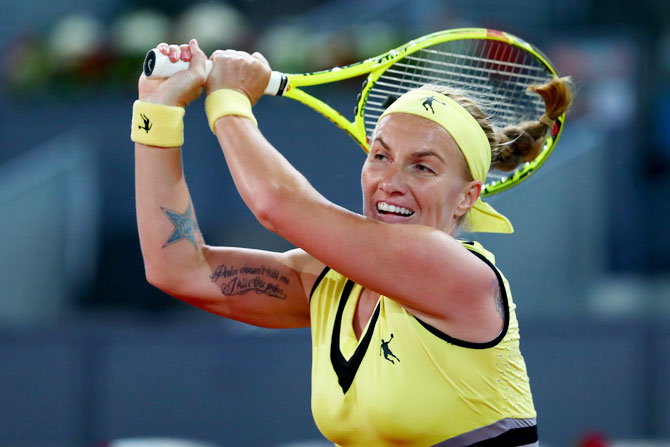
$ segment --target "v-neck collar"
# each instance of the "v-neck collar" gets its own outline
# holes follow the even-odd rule
[[[355,284],[349,294],[343,310],[340,326],[339,348],[345,359],[350,359],[367,329],[370,320],[362,330],[359,338],[354,330],[354,326],[357,309],[362,296],[363,288],[360,284]]]
[[[370,343],[379,314],[381,297],[377,303],[376,307],[361,336],[360,340],[357,340],[353,329],[353,316],[355,312],[355,303],[353,303],[353,310],[347,308],[347,316],[346,327],[342,329],[343,317],[348,300],[355,285],[353,281],[347,280],[342,292],[339,302],[333,328],[331,343],[331,362],[338,377],[338,381],[344,393],[349,389]],[[341,334],[344,330],[344,337],[350,338],[347,342],[347,354],[351,352],[352,345],[357,344],[349,359],[345,358],[340,345]],[[361,290],[359,288],[356,300],[360,299]]]

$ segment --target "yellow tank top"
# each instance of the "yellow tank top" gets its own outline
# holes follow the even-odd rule
[[[315,422],[323,435],[340,447],[384,447],[389,446],[424,447],[438,445],[442,447],[480,446],[537,446],[536,417],[524,361],[519,350],[519,331],[508,283],[494,265],[494,256],[475,243],[464,243],[465,247],[492,267],[498,278],[502,297],[506,304],[505,327],[497,338],[488,343],[470,343],[453,338],[419,320],[392,299],[381,295],[370,320],[358,340],[353,330],[353,316],[362,287],[328,268],[323,271],[312,290],[310,304],[313,360],[312,369],[312,409]]]

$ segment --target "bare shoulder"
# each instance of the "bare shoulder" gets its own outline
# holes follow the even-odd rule
[[[477,243],[473,244],[465,243],[463,250],[459,250],[462,255],[460,262],[468,270],[461,272],[460,282],[455,280],[457,287],[450,291],[448,299],[438,299],[436,307],[439,313],[425,312],[420,312],[415,315],[442,332],[454,338],[473,343],[486,343],[490,342],[500,335],[504,327],[507,316],[504,283],[495,265],[493,256]]]
[[[283,253],[286,263],[299,275],[305,295],[305,297],[308,301],[312,289],[317,279],[325,267],[326,267],[324,263],[318,260],[308,253],[301,249],[297,248]]]

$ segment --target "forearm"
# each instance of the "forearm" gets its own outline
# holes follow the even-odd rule
[[[153,284],[160,286],[188,275],[203,262],[203,239],[197,225],[192,203],[183,174],[180,148],[157,148],[135,143],[135,154],[136,213],[141,247],[144,260],[147,279]]]
[[[180,150],[176,148],[160,149],[136,144],[136,195],[138,227],[147,278],[150,283],[173,296],[190,304],[218,315],[265,327],[301,327],[309,324],[309,311],[300,275],[303,269],[315,276],[313,264],[305,255],[293,255],[231,247],[210,247],[205,245],[197,225],[192,203],[183,174]]]
[[[297,211],[295,206],[300,205],[300,211],[304,213],[311,203],[320,201],[322,197],[309,183],[262,135],[253,123],[248,119],[236,116],[225,116],[217,121],[215,126],[217,136],[233,179],[240,195],[248,207],[265,227],[277,233],[276,220]]]

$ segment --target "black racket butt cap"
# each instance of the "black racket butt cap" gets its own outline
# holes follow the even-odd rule
[[[150,77],[155,67],[156,61],[156,57],[155,50],[150,50],[147,54],[144,61],[143,66],[143,70],[146,77]]]

